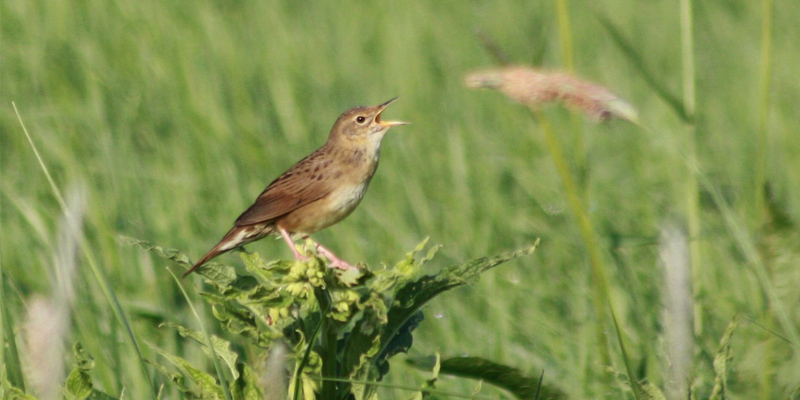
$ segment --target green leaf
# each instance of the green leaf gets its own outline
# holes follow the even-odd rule
[[[421,400],[423,399],[430,398],[430,390],[435,389],[438,379],[441,368],[441,358],[438,352],[433,357],[434,362],[432,368],[432,377],[424,382],[422,386],[420,391],[415,394],[411,399],[417,399]]]
[[[214,353],[222,359],[228,367],[234,380],[239,378],[239,374],[236,363],[237,363],[238,354],[230,349],[231,343],[215,335],[211,335],[211,340],[213,347]],[[176,329],[181,336],[185,338],[189,338],[200,344],[205,354],[210,357],[213,356],[207,344],[205,336],[202,332],[192,330],[176,324],[167,322],[160,325],[162,327],[166,327]]]
[[[153,245],[147,241],[123,236],[119,236],[119,241],[126,245],[140,248],[162,258],[169,259],[184,265],[191,268],[192,264],[188,257],[182,252],[173,248],[165,248],[161,246],[157,246]]]
[[[90,377],[88,373],[94,366],[94,361],[90,354],[84,350],[80,343],[76,343],[73,347],[73,354],[75,361],[75,365],[73,369],[70,373],[66,381],[63,393],[66,399],[71,400],[81,400],[86,399],[93,393],[93,385]]]
[[[437,245],[432,247],[428,250],[427,254],[421,257],[419,255],[424,249],[428,241],[427,237],[411,251],[406,254],[404,259],[395,264],[394,268],[377,271],[374,276],[367,285],[371,291],[383,294],[387,294],[390,290],[398,285],[405,283],[416,277],[420,270],[420,267],[432,259],[441,246]]]
[[[123,236],[118,237],[123,244],[139,248],[149,252],[159,257],[171,260],[181,265],[187,269],[191,268],[193,264],[185,253],[173,248],[168,248],[153,245],[147,241]],[[198,274],[203,276],[213,284],[219,286],[227,286],[236,279],[236,275],[235,271],[232,267],[214,262],[209,262],[200,267],[197,271]]]
[[[89,374],[79,368],[74,368],[67,378],[63,392],[65,399],[70,400],[83,400],[88,398],[93,392],[93,386]]]
[[[155,351],[175,366],[176,366],[183,376],[191,379],[199,390],[199,392],[190,391],[193,395],[202,399],[215,400],[220,400],[224,399],[224,391],[217,383],[213,376],[194,367],[186,360],[180,357],[172,355],[156,348]],[[186,388],[184,385],[184,393],[190,393]]]
[[[75,359],[76,368],[86,371],[88,371],[94,368],[95,364],[94,358],[84,349],[80,343],[76,343],[73,347],[73,355]]]
[[[257,346],[267,349],[275,338],[280,337],[280,333],[261,330],[252,312],[238,304],[231,301],[222,296],[202,292],[201,296],[212,305],[212,314],[220,321],[223,328],[231,333],[243,336]]]
[[[237,363],[237,374],[238,378],[231,384],[231,393],[234,400],[260,400],[266,398],[258,383],[258,378],[253,371],[248,365],[241,363]]]
[[[86,399],[99,400],[112,400],[116,398],[93,388],[93,384],[89,373],[95,366],[94,358],[84,349],[80,343],[76,343],[73,347],[73,355],[75,360],[75,364],[73,369],[68,376],[62,391],[65,399],[70,400],[82,400]],[[18,397],[10,397],[15,399]],[[24,399],[29,397],[21,397]]]
[[[412,333],[424,319],[424,315],[421,311],[417,311],[412,317],[407,319],[403,325],[396,332],[387,343],[380,342],[384,344],[378,356],[374,359],[373,364],[377,369],[378,374],[374,379],[379,380],[389,372],[389,365],[388,360],[395,355],[401,353],[407,353],[413,343],[413,337]]]
[[[367,361],[378,353],[380,346],[379,338],[383,325],[376,309],[369,309],[364,312],[361,318],[356,324],[345,340],[345,344],[342,351],[342,376],[353,379],[362,378],[367,377],[362,368],[367,365]]]
[[[25,393],[20,389],[11,385],[11,383],[4,379],[0,379],[0,399],[7,400],[38,400],[33,396]],[[0,370],[0,374],[4,371]]]
[[[450,375],[479,380],[507,390],[519,399],[536,399],[538,391],[538,399],[567,399],[566,393],[554,385],[541,383],[538,377],[527,376],[518,369],[478,357],[457,357],[441,360],[440,374]],[[434,368],[437,361],[436,357],[409,358],[405,361],[414,367],[424,370]]]
[[[163,364],[150,361],[147,362],[160,373],[169,378],[174,385],[176,389],[183,393],[191,393],[192,391],[188,381],[182,373],[172,371]],[[156,347],[148,343],[152,349],[153,348],[157,352]]]
[[[618,341],[622,355],[623,361],[625,365],[630,387],[633,391],[634,397],[637,400],[644,400],[644,395],[640,384],[633,372],[632,362],[628,354],[623,333],[618,323],[616,316],[613,311],[611,313],[615,328],[615,334],[618,340]]]

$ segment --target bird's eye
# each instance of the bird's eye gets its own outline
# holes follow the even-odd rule
[[[359,116],[356,118],[356,122],[360,124],[363,124],[366,120],[367,119],[363,116]]]

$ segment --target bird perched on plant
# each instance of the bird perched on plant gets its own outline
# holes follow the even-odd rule
[[[186,276],[214,257],[235,248],[273,234],[280,234],[289,246],[297,260],[308,260],[295,246],[292,236],[307,237],[344,219],[358,206],[378,166],[381,141],[390,127],[407,124],[407,122],[381,120],[381,114],[396,98],[376,106],[352,108],[341,115],[335,123],[325,144],[297,163],[267,186],[252,205],[237,218],[232,229],[203,257],[182,276]],[[340,259],[327,248],[315,242],[316,250],[330,260],[331,266],[343,269],[356,268]]]

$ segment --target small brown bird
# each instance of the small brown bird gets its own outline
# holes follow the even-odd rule
[[[381,121],[381,114],[396,98],[377,106],[352,108],[341,115],[335,123],[325,144],[293,166],[267,186],[252,205],[237,218],[232,229],[203,257],[182,276],[186,276],[214,257],[235,248],[273,234],[280,234],[289,246],[297,260],[308,260],[295,247],[292,236],[307,237],[340,221],[349,215],[359,204],[378,166],[381,142],[386,132],[393,126],[409,124],[401,121]],[[315,242],[316,250],[330,260],[332,266],[342,269],[356,268],[338,258],[328,249]]]

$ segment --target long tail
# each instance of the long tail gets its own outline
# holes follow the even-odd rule
[[[215,246],[188,270],[182,276],[183,279],[201,266],[215,257],[226,252],[272,233],[271,227],[264,224],[255,224],[257,225],[235,226],[221,239],[219,243]]]

